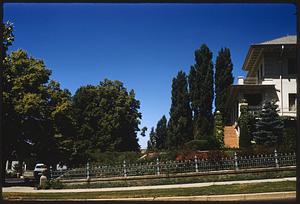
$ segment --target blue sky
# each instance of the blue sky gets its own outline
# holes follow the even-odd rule
[[[139,137],[141,147],[145,149],[150,129],[165,114],[168,119],[171,100],[171,81],[180,69],[188,73],[191,65],[194,64],[194,52],[202,43],[206,43],[213,53],[214,61],[220,47],[228,47],[231,51],[235,77],[245,75],[241,68],[248,49],[249,45],[288,35],[296,34],[296,8],[292,5],[284,4],[166,4],[4,4],[4,21],[8,20],[14,23],[15,42],[11,49],[24,48],[30,55],[43,60],[52,71],[52,79],[59,81],[63,88],[67,88],[74,94],[77,88],[84,85],[91,84],[96,85],[105,78],[122,81],[127,88],[135,90],[137,99],[141,101],[141,111],[143,116],[141,127],[148,126],[146,138]]]

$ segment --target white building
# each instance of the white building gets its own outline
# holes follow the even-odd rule
[[[224,132],[224,138],[225,146],[232,147],[238,147],[238,143],[239,133],[236,121],[240,115],[240,108],[242,101],[247,101],[250,111],[256,111],[262,108],[263,102],[269,100],[276,100],[279,107],[279,115],[288,117],[291,119],[296,119],[296,100],[297,96],[296,77],[296,36],[286,36],[283,37],[257,44],[251,45],[249,49],[245,60],[242,69],[247,72],[246,78],[238,77],[237,84],[231,86],[229,99],[226,104],[227,109],[230,111],[231,115],[230,125],[225,127]]]

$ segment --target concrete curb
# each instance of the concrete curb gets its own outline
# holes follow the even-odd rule
[[[80,201],[78,202],[85,201],[269,201],[288,200],[292,201],[296,200],[296,191],[292,191],[288,192],[277,192],[263,193],[241,194],[216,195],[194,196],[188,196],[166,197],[157,197],[135,198],[125,198],[105,199],[34,199],[34,201]],[[26,201],[28,200],[29,201],[31,199],[25,199]],[[15,200],[19,200],[21,199],[17,199]],[[9,199],[12,200],[14,199]]]

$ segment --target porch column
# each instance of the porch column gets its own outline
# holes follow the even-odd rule
[[[6,170],[8,170],[9,162],[7,159],[6,164]]]

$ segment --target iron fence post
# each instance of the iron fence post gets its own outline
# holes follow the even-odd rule
[[[198,168],[198,160],[196,155],[194,156],[195,166],[195,171],[198,172],[199,171]]]
[[[157,175],[160,175],[159,160],[158,157],[156,160],[157,170],[156,168],[157,172],[156,171]]]
[[[86,169],[86,177],[88,181],[90,178],[90,170],[89,172],[90,168],[89,170],[90,166],[89,168],[89,162],[87,162]]]
[[[274,152],[275,160],[276,168],[279,168],[278,158],[277,151],[275,148]]]
[[[124,159],[123,164],[124,177],[127,177],[126,165],[126,161]]]
[[[234,155],[235,169],[235,170],[239,170],[238,165],[237,154],[235,151]]]

